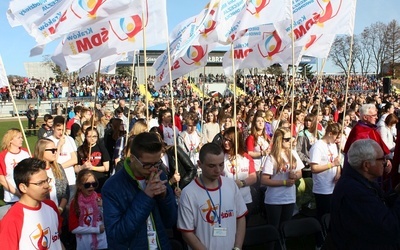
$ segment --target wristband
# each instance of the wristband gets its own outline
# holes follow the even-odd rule
[[[286,180],[283,180],[283,186],[286,186]]]
[[[64,208],[63,210],[63,208],[59,206],[58,209],[60,212],[61,213],[63,213]]]
[[[328,169],[331,169],[332,167],[332,165],[329,161],[328,165]]]
[[[246,184],[245,180],[241,180],[242,187],[245,187],[246,185]]]
[[[238,247],[235,247],[231,250],[242,250]]]

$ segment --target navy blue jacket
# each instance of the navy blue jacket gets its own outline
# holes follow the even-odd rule
[[[330,228],[332,239],[338,249],[399,249],[400,235],[400,200],[396,194],[387,197],[376,182],[370,182],[350,166],[344,171],[335,188],[332,197]]]
[[[124,167],[105,183],[102,190],[105,229],[107,236],[108,245],[109,249],[148,249],[148,242],[146,221],[152,211],[154,222],[158,237],[159,247],[160,250],[171,249],[166,229],[175,225],[177,220],[177,205],[173,191],[167,183],[167,195],[163,198],[157,197],[152,199],[144,193],[139,187],[137,182],[126,171]],[[165,174],[161,174],[160,179],[166,180]]]

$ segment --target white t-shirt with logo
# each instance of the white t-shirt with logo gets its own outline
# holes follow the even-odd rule
[[[236,184],[233,180],[226,177],[220,176],[221,187],[221,201],[220,198],[220,193],[218,188],[214,189],[208,189],[211,201],[204,187],[198,178],[194,180],[183,189],[178,208],[178,218],[177,227],[179,231],[193,232],[207,249],[231,249],[234,247],[236,231],[236,221],[247,214],[247,208]],[[227,229],[227,235],[223,237],[217,237],[213,236],[214,228],[219,227],[217,216],[214,215],[215,211],[219,214],[221,222],[221,228]]]
[[[322,140],[318,140],[310,149],[309,156],[310,154],[310,163],[315,163],[319,165],[325,165],[329,163],[329,162],[333,163],[333,160],[338,156],[338,152],[336,144],[328,144]],[[335,186],[334,179],[337,171],[337,167],[333,167],[329,169],[319,173],[312,173],[313,183],[313,193],[320,194],[332,194]]]

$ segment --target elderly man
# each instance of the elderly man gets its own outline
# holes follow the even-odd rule
[[[335,189],[332,196],[331,213],[331,230],[332,240],[338,249],[399,249],[400,237],[400,200],[397,193],[386,195],[376,182],[375,179],[383,175],[385,164],[385,160],[384,153],[379,144],[373,140],[369,139],[360,139],[353,143],[347,153],[349,166],[347,170],[341,177],[336,185]],[[400,187],[396,187],[396,191],[399,191]]]
[[[356,141],[360,139],[371,139],[375,141],[379,144],[385,155],[390,155],[390,150],[385,144],[377,130],[376,124],[378,117],[378,110],[374,104],[365,104],[360,107],[359,111],[360,115],[360,119],[356,125],[354,126],[349,135],[344,149],[344,153],[346,154],[352,144]],[[385,169],[385,173],[390,173],[392,168],[391,162],[387,159],[387,166]]]

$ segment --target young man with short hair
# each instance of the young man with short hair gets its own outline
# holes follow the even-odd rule
[[[38,139],[46,138],[52,135],[53,133],[53,116],[49,114],[45,114],[44,117],[44,125],[43,123],[40,129],[39,127],[38,135]]]
[[[18,163],[14,170],[14,180],[18,189],[21,194],[21,198],[17,203],[13,205],[1,221],[0,236],[1,247],[5,249],[62,249],[62,245],[60,239],[61,217],[59,216],[57,207],[54,202],[50,200],[46,200],[49,194],[51,188],[49,184],[52,179],[47,177],[46,169],[46,163],[40,160],[33,158],[27,158]]]
[[[124,161],[124,167],[111,177],[108,180],[103,187],[102,193],[104,212],[104,219],[108,245],[110,249],[171,249],[168,236],[166,232],[166,228],[171,228],[175,225],[177,217],[177,207],[174,193],[168,182],[166,175],[159,169],[163,163],[161,157],[163,144],[156,133],[143,132],[137,135],[133,140],[130,147],[131,155]]]
[[[231,249],[240,250],[243,244],[246,228],[245,215],[248,213],[246,205],[234,180],[221,176],[224,169],[224,154],[221,147],[217,144],[213,143],[206,143],[200,150],[198,165],[202,170],[201,176],[193,181],[183,189],[178,208],[178,218],[177,227],[182,233],[183,238],[189,246],[190,249]]]
[[[70,136],[63,134],[64,130],[65,121],[64,117],[60,116],[55,116],[53,124],[53,134],[48,138],[54,142],[58,149],[57,153],[59,154],[57,158],[57,162],[64,168],[68,181],[70,189],[70,198],[75,194],[75,183],[76,179],[74,166],[78,163],[77,154],[77,148],[74,140]]]

